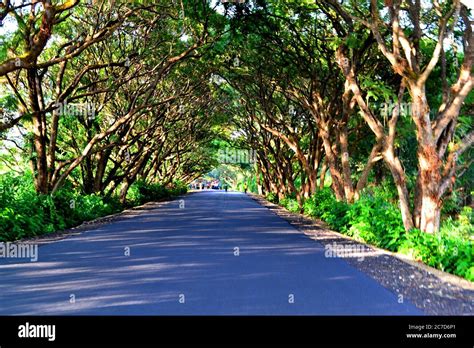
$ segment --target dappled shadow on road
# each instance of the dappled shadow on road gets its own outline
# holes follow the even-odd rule
[[[185,207],[180,209],[178,200],[154,210],[148,210],[135,217],[114,222],[98,229],[42,246],[39,250],[39,261],[35,263],[0,260],[0,314],[70,314],[74,315],[93,314],[280,314],[412,314],[410,307],[399,305],[394,296],[341,260],[325,258],[323,246],[297,231],[286,222],[243,195],[210,192],[193,195],[185,199]],[[294,304],[289,302],[290,294],[295,298]]]

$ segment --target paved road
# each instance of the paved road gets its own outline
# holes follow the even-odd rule
[[[286,222],[245,195],[231,192],[199,192],[185,197],[185,207],[181,209],[178,201],[172,201],[157,209],[145,211],[134,217],[114,222],[96,229],[39,247],[39,260],[35,262],[0,259],[0,314],[33,315],[245,315],[297,314],[314,315],[423,314],[407,301],[400,305],[397,296],[340,258],[325,258],[323,246],[299,232]],[[125,255],[125,248],[130,248],[130,256]],[[239,256],[234,255],[238,247]]]

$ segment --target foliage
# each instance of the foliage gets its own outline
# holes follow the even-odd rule
[[[463,236],[463,237],[472,239],[474,236],[474,212],[472,207],[464,206],[457,218],[449,217],[444,221],[441,227],[441,231],[445,234],[451,234]]]
[[[405,233],[400,212],[394,205],[385,200],[383,196],[373,195],[363,195],[360,199],[350,206],[346,216],[348,224],[344,232],[358,240],[364,241],[369,243],[395,252],[397,245],[400,239]]]
[[[291,197],[286,197],[279,201],[280,205],[281,205],[291,212],[296,213],[300,211],[300,209],[298,203],[296,199]]]
[[[181,181],[177,180],[178,181],[174,181],[169,187],[170,192],[171,196],[177,196],[182,195],[187,193],[188,189],[188,185],[185,183]]]
[[[96,194],[83,194],[75,189],[70,185],[66,185],[53,195],[42,195],[36,193],[31,174],[16,176],[7,174],[0,177],[0,241],[10,241],[50,233],[79,225],[84,222],[121,211],[124,207],[115,196],[111,197],[106,197]],[[158,200],[182,194],[187,191],[186,185],[180,182],[175,182],[167,188],[159,184],[148,185],[143,182],[138,182],[134,187],[130,199],[126,204],[127,206],[141,204],[153,200]]]
[[[147,202],[153,201],[154,199],[158,200],[167,198],[170,196],[170,192],[161,184],[152,184],[148,185],[143,181],[137,181],[134,185],[138,193],[135,198],[135,201],[132,201],[136,204],[143,204]]]
[[[321,219],[327,222],[330,227],[336,230],[342,230],[347,223],[346,214],[348,210],[348,205],[342,201],[337,201],[332,191],[328,187],[318,191],[304,202],[304,213],[310,216]]]
[[[178,181],[174,182],[168,186],[165,186],[159,183],[155,183],[149,184],[142,180],[137,180],[131,187],[128,192],[127,198],[128,204],[135,205],[140,205],[148,202],[168,199],[174,196],[185,194],[187,191],[187,186],[183,183]]]
[[[444,221],[439,234],[428,234],[416,229],[405,232],[398,207],[386,200],[387,190],[382,184],[381,189],[368,190],[353,204],[338,202],[330,189],[326,188],[318,191],[304,202],[304,211],[306,215],[324,220],[332,229],[348,235],[359,241],[368,243],[394,252],[398,252],[409,255],[416,260],[441,270],[458,275],[472,281],[474,280],[474,250],[472,243],[474,236],[473,226],[474,218],[473,208],[465,207],[456,219],[449,218]],[[293,207],[295,200],[290,198],[285,198],[279,202],[290,211],[297,212]],[[271,195],[267,195],[267,199],[272,198]]]
[[[411,256],[416,260],[421,261],[428,265],[450,273],[456,274],[469,280],[474,281],[474,249],[472,245],[472,240],[467,239],[442,230],[438,235],[424,233],[418,230],[413,230],[406,234],[406,238],[398,247],[397,251]]]
[[[267,192],[266,199],[269,201],[273,203],[278,203],[278,197],[275,193],[271,192],[269,192],[268,194]]]

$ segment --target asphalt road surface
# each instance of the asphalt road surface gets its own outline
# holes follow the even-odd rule
[[[417,315],[423,313],[406,300],[400,304],[396,295],[340,258],[325,257],[324,247],[295,229],[285,221],[242,193],[206,191],[184,196],[184,208],[178,199],[156,209],[145,211],[131,218],[124,219],[57,241],[39,246],[38,262],[21,259],[0,259],[0,315],[296,315]]]

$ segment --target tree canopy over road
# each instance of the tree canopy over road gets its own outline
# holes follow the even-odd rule
[[[94,210],[105,204],[104,213],[117,209],[119,204],[134,204],[183,190],[185,185],[219,166],[218,151],[226,147],[253,149],[256,162],[244,168],[250,189],[297,211],[342,224],[331,226],[367,241],[383,240],[382,247],[396,246],[400,237],[412,231],[422,232],[416,236],[433,235],[444,229],[456,232],[456,261],[462,253],[464,264],[442,261],[442,268],[474,279],[472,236],[473,149],[474,17],[468,2],[457,0],[410,0],[312,1],[252,0],[244,3],[197,0],[129,1],[107,0],[4,0],[0,5],[0,187],[0,220],[4,240],[56,230],[89,217],[77,216],[73,223],[62,218],[78,201]],[[397,222],[380,227],[381,237],[364,221],[344,220],[349,210],[357,217],[372,206],[394,214],[381,218]],[[317,210],[325,196],[337,213]],[[35,214],[31,212],[31,200],[37,201]],[[27,221],[41,215],[41,224]],[[376,202],[388,202],[390,209]]]

